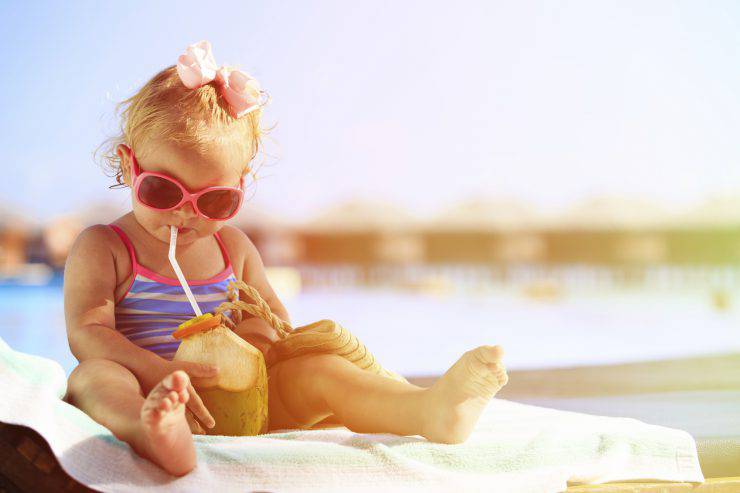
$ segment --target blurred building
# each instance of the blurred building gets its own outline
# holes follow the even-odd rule
[[[385,263],[415,263],[424,261],[424,248],[420,225],[417,220],[400,206],[387,202],[364,199],[354,199],[329,208],[322,212],[302,226],[300,233],[303,245],[303,255],[300,261],[310,263],[353,263],[362,264]]]
[[[251,202],[245,202],[237,214],[229,223],[245,232],[257,247],[264,264],[269,266],[292,264],[304,256],[303,244],[296,232],[297,226],[290,221],[268,212]]]
[[[26,263],[28,258],[26,250],[26,245],[28,244],[33,233],[33,222],[30,218],[26,218],[8,209],[0,209],[0,272],[4,275],[18,271]]]
[[[59,269],[63,269],[68,254],[75,240],[80,233],[86,226],[84,222],[76,215],[56,217],[44,226],[43,233],[43,238],[47,253],[47,262],[53,267]]]
[[[46,284],[53,275],[51,269],[46,263],[45,249],[39,245],[40,235],[40,224],[35,218],[17,213],[9,206],[2,206],[0,210],[0,281],[4,282],[8,281],[17,284]]]
[[[544,227],[543,219],[528,205],[516,200],[495,200],[480,198],[463,202],[443,211],[423,224],[422,233],[425,250],[425,260],[430,263],[503,263],[536,262],[544,260],[546,253],[546,245],[539,231]]]

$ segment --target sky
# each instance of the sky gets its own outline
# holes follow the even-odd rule
[[[236,65],[256,78],[273,99],[264,112],[263,126],[273,126],[257,183],[251,186],[247,205],[295,220],[309,219],[333,204],[359,197],[397,204],[420,216],[430,216],[471,198],[502,198],[522,201],[543,210],[562,209],[600,195],[648,198],[670,207],[686,207],[717,194],[732,194],[740,190],[740,2],[610,1],[302,2],[28,2],[0,1],[0,42],[4,72],[0,82],[0,137],[3,151],[0,205],[44,221],[103,202],[130,205],[130,191],[107,189],[113,182],[93,160],[93,150],[116,131],[114,104],[130,96],[160,69],[173,64],[188,45],[203,39],[211,41],[216,62]]]

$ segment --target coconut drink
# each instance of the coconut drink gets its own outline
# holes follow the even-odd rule
[[[220,369],[215,377],[201,380],[195,389],[215,421],[215,427],[208,429],[201,427],[207,434],[238,436],[264,434],[268,429],[268,388],[266,364],[262,352],[237,335],[223,323],[227,320],[220,314],[202,313],[175,258],[177,227],[171,226],[169,260],[197,316],[181,324],[172,335],[181,342],[173,359],[215,365]]]
[[[195,389],[215,421],[215,427],[205,430],[208,435],[248,436],[266,433],[268,429],[268,385],[266,364],[262,352],[237,335],[232,330],[222,323],[220,314],[214,315],[208,313],[181,324],[172,337],[182,340],[173,359],[215,365],[220,369],[217,376],[203,380]]]

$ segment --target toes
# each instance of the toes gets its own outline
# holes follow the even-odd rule
[[[487,364],[498,363],[502,359],[503,355],[503,349],[499,346],[481,346],[471,351],[481,363]]]
[[[180,394],[174,391],[171,391],[165,395],[161,395],[154,398],[150,396],[145,403],[142,409],[142,417],[147,425],[154,425],[181,406],[180,401]]]
[[[499,345],[492,346],[482,346],[484,354],[490,361],[499,361],[503,358],[504,354],[503,348]]]
[[[173,390],[172,392],[171,390],[167,396],[169,400],[173,403],[175,403],[179,402],[179,393]]]
[[[183,404],[188,402],[189,398],[189,393],[187,388],[185,388],[178,393],[178,396],[179,402],[183,403]]]
[[[172,405],[171,401],[167,398],[166,398],[159,402],[157,409],[159,411],[165,412],[169,412],[171,410],[172,406]]]
[[[168,395],[167,397],[167,401],[169,405],[170,410],[176,407],[180,402],[180,397],[179,393],[175,391],[171,391]]]
[[[180,403],[186,403],[189,398],[189,393],[186,387],[180,390],[169,390],[166,385],[172,382],[173,373],[164,379],[161,384],[155,387],[148,396],[144,405],[145,410],[152,413],[152,418],[157,418],[177,408]],[[174,376],[175,383],[179,385],[177,379],[180,377]]]
[[[157,409],[167,412],[171,411],[174,407],[179,401],[178,393],[171,391],[165,396],[161,399],[157,406]]]
[[[148,424],[152,424],[157,422],[162,418],[163,411],[155,407],[147,407],[142,410],[141,416],[144,422]]]
[[[493,387],[497,388],[501,386],[500,380],[497,376],[493,375],[486,375],[484,378],[485,383],[490,387]]]
[[[505,368],[500,363],[496,363],[492,364],[488,364],[488,367],[498,381],[501,386],[505,385],[508,381],[508,375]]]
[[[165,387],[169,390],[173,390],[177,392],[187,388],[189,382],[189,378],[186,372],[180,370],[176,370],[176,371],[168,375],[164,378],[162,382]]]
[[[154,403],[159,401],[165,397],[169,392],[169,388],[168,390],[162,381],[159,385],[158,383],[149,393],[146,398],[146,401],[150,403]]]

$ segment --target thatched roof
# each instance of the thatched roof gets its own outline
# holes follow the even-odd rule
[[[542,219],[532,207],[524,202],[512,199],[495,199],[480,197],[464,201],[444,210],[426,222],[425,226],[430,229],[505,230],[526,229],[536,227],[542,224]]]
[[[15,206],[8,203],[2,203],[0,206],[0,230],[11,229],[15,231],[20,231],[28,233],[42,229],[42,222],[32,214],[21,212],[23,209],[19,206]]]
[[[362,198],[356,198],[329,207],[305,223],[305,227],[310,230],[331,231],[408,231],[418,227],[419,221],[404,208],[391,202]]]
[[[730,226],[735,227],[740,226],[740,192],[737,194],[729,195],[720,195],[709,198],[699,205],[693,208],[688,210],[680,216],[678,223],[682,226],[692,227],[699,226]]]
[[[116,200],[102,200],[91,202],[84,207],[78,210],[73,214],[77,219],[82,224],[86,227],[96,224],[108,224],[131,210],[131,203],[129,197],[121,198],[120,197]]]
[[[676,214],[650,200],[639,198],[631,198],[620,196],[602,196],[585,200],[562,213],[552,217],[547,223],[553,228],[583,228],[587,229],[598,228],[641,229],[645,228],[666,226],[674,223]]]
[[[251,202],[245,202],[242,206],[238,213],[228,222],[231,224],[242,229],[279,230],[294,228],[294,223],[290,220]]]

